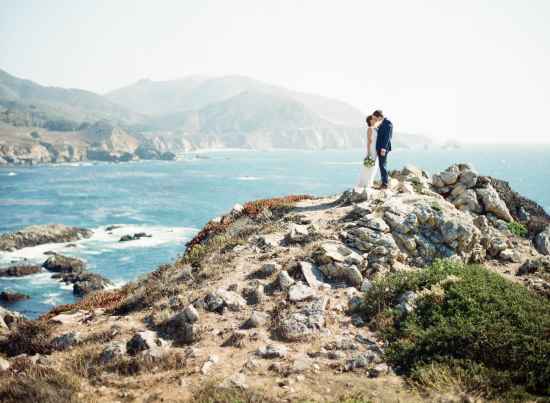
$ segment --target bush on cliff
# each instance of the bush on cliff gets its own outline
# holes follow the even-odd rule
[[[529,394],[550,396],[550,302],[545,299],[531,293],[525,288],[479,266],[467,266],[440,260],[430,267],[419,271],[396,273],[374,282],[373,287],[366,294],[363,311],[388,343],[386,351],[387,359],[398,370],[420,385],[433,386],[434,382],[445,379],[460,383],[462,388],[489,396],[501,395],[514,400],[527,398]],[[397,308],[400,297],[407,291],[413,291],[417,295],[413,312],[403,313]]]

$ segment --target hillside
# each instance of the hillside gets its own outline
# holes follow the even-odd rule
[[[301,103],[305,108],[331,122],[355,127],[363,125],[364,119],[364,114],[356,108],[344,102],[316,95],[292,91],[243,76],[229,76],[213,78],[208,78],[197,76],[192,76],[186,79],[170,81],[157,82],[149,80],[141,80],[134,84],[111,92],[105,95],[111,100],[130,109],[149,115],[171,115],[178,112],[201,109],[210,104],[217,103],[236,96],[244,92],[255,92],[278,97]]]
[[[56,121],[67,121],[74,124],[79,124],[83,122],[93,122],[103,119],[121,123],[133,123],[139,121],[140,115],[122,107],[95,93],[78,89],[67,89],[55,87],[46,87],[33,82],[15,77],[0,69],[0,111],[4,116],[2,120],[15,126],[36,126],[56,129],[55,125]]]
[[[539,206],[513,192],[505,182],[478,174],[469,164],[457,164],[431,177],[411,165],[393,173],[389,191],[355,189],[330,197],[291,196],[236,205],[232,211],[209,222],[188,244],[185,254],[172,263],[163,265],[146,277],[118,289],[93,292],[74,305],[59,306],[38,321],[28,321],[14,313],[1,309],[0,370],[0,400],[10,402],[33,400],[44,402],[180,401],[201,402],[280,402],[295,401],[388,402],[543,401],[550,397],[550,341],[549,261],[550,219]]]

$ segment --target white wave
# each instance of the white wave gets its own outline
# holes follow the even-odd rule
[[[117,279],[112,279],[111,281],[113,284],[105,288],[109,290],[118,289],[127,284],[127,280],[116,278]]]
[[[61,301],[61,293],[48,293],[42,301],[43,303],[51,305],[58,305]]]
[[[243,181],[254,181],[261,180],[263,179],[259,177],[249,176],[239,176],[241,177],[236,177],[235,179]]]
[[[360,161],[356,161],[352,162],[324,162],[323,165],[362,165],[362,162]]]
[[[113,250],[154,247],[171,243],[182,243],[188,240],[197,232],[197,228],[183,227],[168,227],[132,224],[120,224],[120,227],[107,232],[106,227],[100,227],[93,230],[93,235],[89,238],[73,242],[77,247],[66,248],[67,243],[53,243],[24,248],[10,252],[0,252],[0,267],[15,264],[41,264],[49,257],[44,253],[49,251],[86,260],[85,256],[98,255]],[[119,241],[122,235],[132,234],[143,232],[152,236],[124,242]],[[44,281],[52,275],[47,272],[25,277],[32,281]]]
[[[18,174],[14,172],[9,172],[7,176],[15,176]]]

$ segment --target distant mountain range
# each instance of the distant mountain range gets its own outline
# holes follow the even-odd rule
[[[149,158],[171,159],[178,153],[206,148],[239,148],[262,149],[284,148],[315,149],[360,147],[364,141],[364,114],[356,108],[339,100],[293,91],[241,76],[212,77],[194,76],[179,80],[161,81],[141,80],[133,84],[102,95],[83,90],[46,87],[28,80],[20,79],[0,70],[0,163],[28,163],[74,161],[94,159],[114,161]],[[421,146],[432,143],[429,138],[396,133],[395,140],[396,146]]]

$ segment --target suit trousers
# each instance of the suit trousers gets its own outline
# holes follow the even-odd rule
[[[389,178],[387,168],[387,160],[388,154],[389,152],[387,150],[384,156],[382,156],[380,150],[377,150],[378,156],[378,160],[381,177],[382,184],[387,186],[389,182]]]

